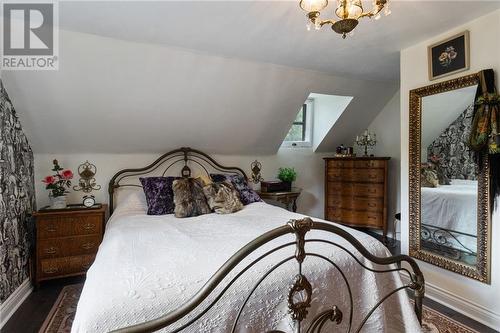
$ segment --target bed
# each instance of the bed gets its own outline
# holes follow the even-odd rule
[[[148,216],[140,191],[132,191],[121,199],[108,222],[104,238],[94,262],[88,271],[86,280],[78,305],[72,332],[188,332],[327,332],[333,330],[345,332],[419,332],[424,291],[424,278],[414,260],[404,255],[392,257],[382,244],[367,234],[329,222],[311,218],[260,202],[250,204],[237,213],[225,215],[210,214],[179,220],[172,215]],[[206,154],[189,148],[182,148],[166,154],[146,168],[121,170],[110,182],[110,203],[112,208],[117,189],[125,186],[138,187],[135,183],[122,184],[126,178],[158,171],[163,174],[177,163],[182,163],[181,174],[188,177],[194,164],[208,173],[207,166],[227,172],[244,173],[241,169],[221,166]],[[399,271],[405,271],[410,277],[410,283],[402,284]],[[413,290],[415,298],[413,306],[404,290]]]
[[[441,185],[435,188],[422,187],[422,240],[449,247],[474,255],[477,251],[477,202],[478,190],[477,181],[473,180],[462,180],[452,179],[450,185]]]

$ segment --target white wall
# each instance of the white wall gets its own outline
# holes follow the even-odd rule
[[[352,100],[354,98],[350,96],[329,95],[313,93],[308,96],[314,99],[313,141],[313,150],[316,150],[330,130]]]
[[[398,90],[379,114],[368,127],[369,131],[376,133],[377,139],[377,143],[372,153],[376,156],[384,156],[391,157],[389,163],[388,213],[389,234],[392,238],[394,215],[400,211],[400,169],[401,155],[400,132],[400,93]],[[396,224],[397,239],[399,239],[400,223]],[[362,155],[363,153],[358,148],[357,153]]]
[[[312,153],[312,149],[300,148],[293,149],[280,149],[276,155],[258,156],[212,155],[217,161],[224,165],[241,167],[250,177],[250,164],[256,159],[263,164],[262,176],[268,180],[276,178],[278,167],[294,167],[298,173],[298,177],[294,185],[304,189],[298,201],[298,212],[320,218],[324,217],[324,164],[322,157],[329,155]],[[124,168],[143,167],[155,160],[161,153],[156,154],[35,154],[35,178],[37,205],[41,208],[49,203],[48,194],[40,180],[45,176],[51,174],[52,160],[57,159],[62,167],[71,169],[76,173],[78,165],[88,160],[97,166],[97,184],[101,185],[102,189],[94,193],[97,202],[108,202],[108,182],[116,172]],[[84,193],[71,191],[68,197],[68,203],[80,203]],[[73,181],[76,185],[78,178]]]
[[[452,35],[466,30],[470,30],[471,67],[469,71],[450,76],[437,81],[443,81],[489,68],[493,68],[496,72],[497,86],[500,69],[500,9],[490,14],[477,19],[442,34],[401,51],[401,196],[402,226],[401,235],[403,252],[408,253],[409,230],[408,225],[408,169],[409,97],[409,90],[431,84],[428,78],[427,65],[427,46]],[[500,219],[498,210],[492,217],[491,248],[491,285],[485,284],[476,281],[423,262],[419,262],[429,286],[428,291],[432,290],[431,295],[444,303],[446,303],[470,316],[497,329],[500,327]]]

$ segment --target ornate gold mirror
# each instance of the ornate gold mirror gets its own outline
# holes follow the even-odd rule
[[[474,74],[417,89],[410,91],[409,176],[410,255],[416,258],[460,274],[488,283],[489,279],[490,220],[489,177],[489,168],[487,156],[477,161],[468,145],[468,140],[472,123],[475,95],[480,76]]]

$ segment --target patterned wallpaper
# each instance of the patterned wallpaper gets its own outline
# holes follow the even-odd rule
[[[33,153],[24,134],[13,106],[0,79],[0,220],[0,303],[4,302],[12,293],[29,275],[28,263],[30,248],[29,234],[32,229],[29,216],[35,207]]]
[[[428,157],[434,155],[439,157],[440,161],[439,166],[446,176],[450,179],[464,179],[477,180],[477,173],[478,175],[477,165],[474,160],[473,154],[468,145],[468,140],[472,125],[472,117],[474,110],[474,105],[472,104],[446,129],[440,135],[427,149]]]

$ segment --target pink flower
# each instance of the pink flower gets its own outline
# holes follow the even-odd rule
[[[66,180],[72,179],[73,178],[73,174],[71,170],[63,170],[61,173],[62,178]]]
[[[41,181],[44,183],[48,185],[55,183],[56,179],[54,176],[47,176]]]

